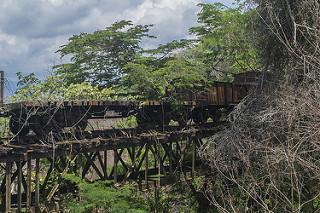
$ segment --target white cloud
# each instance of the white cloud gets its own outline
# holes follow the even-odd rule
[[[11,36],[7,34],[3,33],[0,33],[0,44],[2,44],[15,45],[16,43],[16,38],[15,36]]]

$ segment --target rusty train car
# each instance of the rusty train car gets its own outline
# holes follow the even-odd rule
[[[177,122],[181,125],[185,125],[191,121],[197,124],[202,124],[207,122],[209,117],[214,121],[219,121],[222,111],[229,112],[247,95],[249,90],[257,85],[257,79],[258,73],[254,72],[240,74],[235,75],[233,83],[216,82],[206,89],[197,91],[181,91],[175,95],[177,102],[149,100],[141,102],[139,101],[93,101],[89,100],[53,102],[22,102],[5,105],[6,111],[5,115],[10,117],[9,126],[12,134],[22,136],[26,135],[32,130],[36,135],[41,136],[47,135],[51,131],[58,132],[67,127],[72,127],[78,130],[82,130],[86,129],[89,119],[105,119],[119,117],[127,117],[132,115],[136,116],[138,126],[146,126],[157,127],[169,124],[172,120]]]

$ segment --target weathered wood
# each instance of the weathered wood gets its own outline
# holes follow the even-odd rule
[[[145,145],[145,175],[144,179],[145,177],[146,186],[147,190],[149,187],[148,182],[148,178],[149,162],[149,155],[148,157],[149,153],[149,148],[147,142]]]
[[[131,174],[134,174],[132,175],[134,180],[135,179],[136,179],[135,171],[136,167],[136,161],[135,163],[136,159],[136,151],[135,147],[132,147],[132,160],[131,158],[132,163],[131,170]]]
[[[39,207],[40,198],[39,193],[39,181],[40,159],[45,158],[49,159],[50,165],[43,183],[41,186],[41,191],[46,192],[45,188],[49,179],[52,175],[53,171],[61,172],[65,171],[58,162],[67,166],[70,172],[71,165],[65,161],[66,156],[73,156],[78,158],[82,155],[86,157],[86,164],[79,167],[79,170],[83,169],[83,178],[92,168],[101,179],[110,179],[116,182],[131,179],[139,180],[139,188],[141,188],[141,180],[146,183],[146,187],[149,188],[149,175],[159,175],[160,182],[160,175],[168,175],[172,176],[179,168],[186,169],[194,174],[197,160],[196,155],[196,150],[201,144],[201,140],[205,135],[198,134],[196,130],[188,132],[163,133],[156,137],[146,135],[139,137],[127,138],[129,137],[103,138],[86,139],[86,141],[79,141],[68,144],[64,142],[60,144],[56,143],[53,150],[51,146],[37,144],[23,145],[21,149],[19,144],[11,147],[11,151],[3,155],[0,144],[0,163],[1,162],[10,162],[9,156],[16,160],[20,157],[21,168],[27,162],[28,166],[26,179],[19,174],[20,169],[15,170],[9,177],[11,184],[18,176],[18,182],[22,184],[25,189],[27,200],[27,207],[30,209],[32,201],[32,194],[31,190],[32,174],[31,160],[36,158],[36,167],[35,186],[34,190],[35,194],[34,198],[36,207]],[[108,156],[108,150],[112,150],[114,157],[114,164],[111,169],[111,173],[107,172]],[[190,153],[190,146],[192,146],[192,161],[183,162],[186,152]],[[128,171],[125,174],[119,173],[118,162]],[[6,191],[6,177],[2,184],[2,189]],[[1,156],[7,156],[5,161],[2,160]],[[155,162],[155,166],[149,164],[153,161]],[[123,153],[128,149],[128,155]],[[76,163],[80,166],[80,161]],[[188,165],[182,164],[187,162]]]
[[[99,177],[102,179],[104,178],[104,174],[103,176],[99,169],[95,164],[95,160],[97,155],[99,155],[99,153],[97,152],[92,155],[89,155],[86,153],[83,154],[85,155],[87,160],[87,165],[89,165],[85,168],[88,168],[82,172],[86,172],[85,173],[83,176],[83,178],[88,171],[90,168],[91,167],[95,170]]]
[[[16,171],[11,175],[11,183],[14,182],[18,175],[18,170],[14,170]],[[1,192],[4,193],[5,192],[5,188],[6,186],[4,181],[3,181],[0,188]],[[25,162],[23,162],[22,166],[24,166]]]
[[[36,159],[35,172],[35,206],[36,212],[39,212],[40,210],[40,159],[38,158]]]
[[[140,162],[139,162],[137,167],[136,168],[136,173],[140,173],[138,172],[142,170],[141,169],[143,163],[146,158],[147,154],[146,151],[145,151],[142,156]]]
[[[19,162],[16,162],[18,175],[17,185],[18,183],[17,196],[17,208],[18,212],[21,212],[22,208],[22,165],[21,161],[17,161]]]
[[[117,171],[118,157],[118,153],[116,149],[115,148],[113,155],[114,153],[114,167],[113,165],[114,171],[114,175],[113,173],[114,179],[115,184],[117,181]]]
[[[106,149],[104,152],[104,163],[103,167],[104,179],[106,180],[108,177],[107,171],[108,165],[108,161],[107,160],[108,156],[108,152]]]
[[[153,145],[155,146],[155,150],[157,154],[157,157],[159,161],[158,174],[158,181],[157,181],[159,184],[159,188],[161,184],[161,165],[162,165],[160,153],[160,147],[157,146],[157,144]],[[163,170],[165,173],[164,169]],[[159,199],[159,196],[158,197]]]
[[[169,172],[172,177],[173,175],[173,160],[174,156],[173,158],[172,147],[172,143],[170,143],[170,147],[169,145],[167,149],[166,150],[165,146],[163,146],[167,153],[168,153],[169,159]],[[164,144],[162,145],[166,145],[168,144]]]
[[[24,192],[28,191],[27,190],[27,182],[24,175],[23,174],[22,172],[22,184]],[[27,162],[23,163],[22,164],[22,171],[23,169],[23,168],[26,163]]]
[[[6,201],[5,208],[6,212],[11,212],[11,175],[12,163],[8,162],[9,163],[6,163],[6,193],[5,198],[6,196]]]
[[[97,153],[90,153],[90,157],[86,151],[82,154],[86,157],[87,160],[85,165],[82,171],[82,178],[84,179],[91,166],[92,160],[88,160],[91,159],[95,159],[95,154]]]
[[[157,144],[156,143],[153,147],[151,146],[150,145],[150,149],[154,155],[154,159],[156,163],[155,164],[155,168],[157,168],[163,171],[164,174],[168,174],[167,173],[165,169],[165,167],[161,159],[160,146],[159,148]]]
[[[129,169],[127,165],[124,161],[121,156],[122,156],[122,154],[125,149],[121,149],[120,152],[121,153],[116,152],[117,158],[118,160],[121,164],[126,170],[127,172]]]
[[[177,160],[178,162],[177,156],[174,154],[173,149],[173,145],[172,141],[169,145],[167,144],[162,144],[163,147],[165,151],[169,157],[169,166],[171,169],[172,171],[173,164],[177,165]]]
[[[27,200],[26,204],[28,213],[29,212],[31,211],[32,199],[32,187],[31,189],[32,185],[32,176],[31,178],[32,174],[32,163],[31,159],[28,159],[27,162],[27,189],[26,194]]]
[[[196,145],[195,141],[192,141],[192,167],[191,172],[192,178],[194,178],[195,172],[195,168],[196,154]]]

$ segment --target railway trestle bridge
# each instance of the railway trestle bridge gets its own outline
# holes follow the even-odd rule
[[[123,182],[129,180],[136,182],[139,188],[148,187],[152,177],[159,177],[175,178],[181,168],[185,168],[193,175],[199,163],[199,159],[197,155],[197,150],[206,139],[225,128],[225,123],[197,126],[182,127],[169,126],[162,130],[130,129],[120,129],[98,130],[75,135],[65,133],[63,136],[49,135],[47,143],[32,135],[11,139],[10,143],[3,143],[0,147],[0,171],[1,211],[12,212],[15,208],[18,212],[22,210],[39,212],[41,203],[52,199],[55,193],[59,191],[59,181],[52,183],[52,179],[68,173],[73,173],[88,180],[102,179],[117,182]]]

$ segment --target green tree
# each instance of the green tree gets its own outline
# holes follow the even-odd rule
[[[87,99],[91,100],[110,99],[110,94],[115,92],[110,88],[104,88],[102,89],[89,83],[83,82],[85,83],[71,84],[69,85],[63,81],[59,75],[48,76],[45,80],[41,80],[33,73],[26,75],[20,74],[22,73],[17,73],[19,80],[17,84],[18,88],[14,95],[9,98],[9,102],[34,101],[72,100]]]
[[[173,58],[167,61],[159,68],[142,64],[130,63],[126,66],[127,74],[123,81],[126,86],[132,90],[137,92],[141,94],[142,98],[153,99],[161,99],[174,98],[174,96],[168,96],[168,93],[172,94],[176,93],[180,91],[185,91],[192,90],[196,88],[201,86],[206,85],[206,80],[200,69],[192,63],[182,59],[177,58]]]
[[[111,86],[115,85],[123,75],[123,68],[126,64],[134,59],[136,54],[142,51],[140,43],[143,38],[152,37],[148,33],[151,25],[138,25],[134,26],[130,21],[121,21],[113,24],[111,26],[93,33],[83,33],[73,36],[69,39],[69,43],[61,47],[58,51],[61,55],[61,57],[71,57],[71,63],[56,67],[57,73],[63,76],[68,84],[75,83],[80,83],[87,81],[102,87]]]
[[[197,36],[198,40],[198,45],[188,53],[188,56],[194,57],[198,60],[207,65],[207,78],[225,78],[228,74],[248,71],[256,69],[259,67],[259,59],[254,45],[252,41],[251,21],[250,21],[254,14],[251,10],[245,11],[240,5],[236,8],[229,8],[220,3],[211,3],[207,4],[200,4],[201,10],[198,15],[198,21],[199,25],[190,29],[191,33]]]

